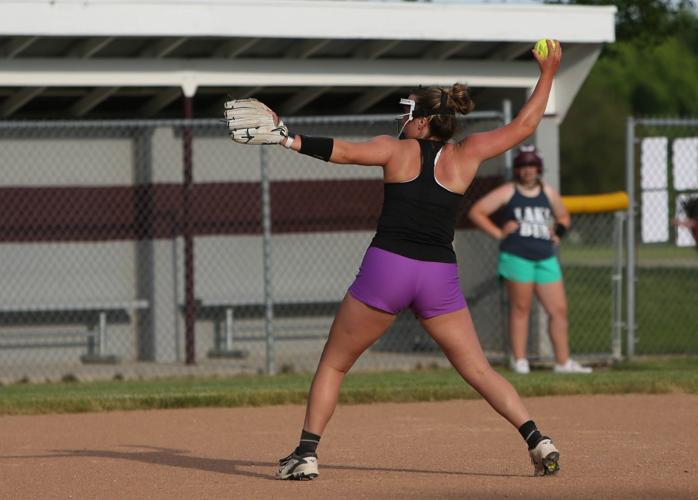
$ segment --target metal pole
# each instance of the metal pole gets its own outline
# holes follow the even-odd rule
[[[191,193],[193,181],[192,144],[192,131],[191,124],[186,124],[183,130],[183,175],[182,198],[182,217],[184,241],[185,291],[185,364],[195,364],[195,313],[194,290],[194,256],[192,227],[190,219],[191,199]],[[193,97],[184,95],[184,114],[186,119],[191,119],[193,115]]]
[[[614,257],[613,270],[611,278],[612,282],[612,338],[611,342],[612,356],[613,360],[620,360],[622,357],[622,330],[623,326],[622,309],[623,277],[623,225],[626,214],[623,212],[614,212],[614,219],[613,243],[614,251]]]
[[[133,204],[136,217],[134,222],[137,240],[135,244],[137,273],[136,280],[138,298],[147,300],[151,306],[139,312],[136,322],[137,356],[139,361],[154,361],[156,356],[157,321],[156,310],[156,282],[154,237],[155,225],[152,142],[154,129],[139,127],[133,136],[133,181],[135,190]]]
[[[274,333],[273,330],[273,306],[272,259],[272,252],[271,235],[272,231],[271,214],[271,203],[270,182],[266,149],[263,145],[260,150],[262,201],[263,258],[265,309],[266,366],[266,373],[270,375],[275,373]]]
[[[627,280],[626,284],[627,304],[627,358],[631,359],[635,352],[635,312],[636,300],[635,296],[636,272],[635,223],[636,200],[635,185],[635,121],[633,116],[627,118],[626,133],[626,183],[629,202],[627,213]]]
[[[168,212],[169,218],[172,244],[171,249],[172,274],[173,284],[172,288],[173,294],[174,328],[174,337],[175,359],[177,362],[181,361],[180,328],[180,315],[179,282],[178,278],[179,268],[178,251],[177,216],[175,212]]]
[[[125,119],[121,120],[21,120],[0,120],[0,130],[35,130],[40,129],[71,131],[78,132],[82,129],[111,129],[123,127],[130,128],[134,126],[134,120]],[[331,115],[292,117],[284,118],[287,125],[319,125],[338,123],[346,124],[365,123],[378,123],[383,122],[394,123],[395,114],[381,114],[367,115]],[[139,119],[137,125],[143,127],[180,127],[190,123],[204,127],[218,127],[221,131],[221,137],[226,135],[225,127],[220,128],[220,119]],[[502,113],[498,111],[473,111],[466,116],[456,115],[456,119],[473,120],[489,120],[502,119]],[[694,125],[698,120],[677,120],[678,124],[687,125]]]
[[[97,357],[102,357],[105,351],[106,331],[106,312],[102,311],[99,314],[98,342],[97,349]]]
[[[233,347],[233,339],[234,311],[232,307],[228,307],[225,312],[226,313],[225,324],[225,350],[228,352],[232,351]]]
[[[503,327],[501,334],[503,341],[505,357],[505,365],[509,359],[513,356],[511,348],[511,344],[509,338],[509,305],[508,296],[501,280],[499,284],[500,304],[500,313],[504,319],[501,323]],[[504,177],[505,181],[511,181],[513,176],[512,167],[512,152],[510,149],[504,152],[504,160],[505,164]],[[512,121],[512,105],[510,99],[503,99],[502,104],[502,121],[504,126]]]
[[[506,125],[510,123],[512,119],[512,105],[510,99],[504,99],[502,102],[503,124]],[[509,182],[512,178],[512,152],[510,149],[505,152],[504,156],[505,160],[505,179]]]

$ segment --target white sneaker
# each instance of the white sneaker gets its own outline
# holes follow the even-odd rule
[[[317,455],[310,454],[299,455],[292,453],[279,461],[279,467],[276,474],[276,478],[282,480],[311,480],[319,476]]]
[[[530,370],[529,364],[526,358],[520,358],[522,359],[511,360],[510,365],[511,370],[518,374],[529,374]]]
[[[535,448],[529,451],[532,463],[534,466],[534,476],[552,475],[559,471],[559,453],[558,451],[549,438],[545,437],[539,442]]]
[[[576,361],[570,358],[565,364],[555,364],[554,369],[554,373],[566,373],[587,374],[592,373],[593,369],[591,367],[587,367],[583,366]]]

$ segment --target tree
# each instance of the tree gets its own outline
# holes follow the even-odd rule
[[[560,135],[562,169],[561,186],[564,194],[586,194],[625,189],[625,123],[627,116],[698,116],[698,18],[693,10],[673,7],[667,2],[648,0],[644,2],[631,2],[639,6],[631,16],[630,2],[619,3],[619,41],[607,47],[588,76],[561,126]],[[628,26],[639,27],[660,27],[656,33],[644,34],[630,30]]]
[[[616,35],[618,41],[629,41],[643,45],[659,43],[672,34],[677,17],[690,10],[695,8],[694,0],[564,0],[545,0],[545,3],[558,4],[593,5],[599,6],[604,5],[612,5],[617,7],[616,24]]]

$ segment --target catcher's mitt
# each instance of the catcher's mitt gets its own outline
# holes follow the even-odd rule
[[[263,145],[268,144],[280,144],[288,135],[288,129],[280,119],[275,124],[275,115],[272,110],[256,99],[250,98],[249,99],[229,100],[224,103],[224,115],[230,135],[233,141],[243,144]]]

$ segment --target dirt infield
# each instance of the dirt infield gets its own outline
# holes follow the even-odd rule
[[[482,401],[459,401],[424,403],[339,406],[320,446],[320,478],[310,482],[285,482],[273,480],[275,461],[291,449],[298,437],[304,409],[300,406],[253,408],[167,410],[65,415],[0,417],[0,499],[88,498],[93,499],[211,499],[215,498],[270,499],[304,498],[315,499],[588,498],[698,498],[698,395],[673,394],[669,395],[583,396],[533,398],[526,400],[540,427],[553,437],[561,451],[561,472],[555,477],[534,478],[523,442],[516,432]]]

